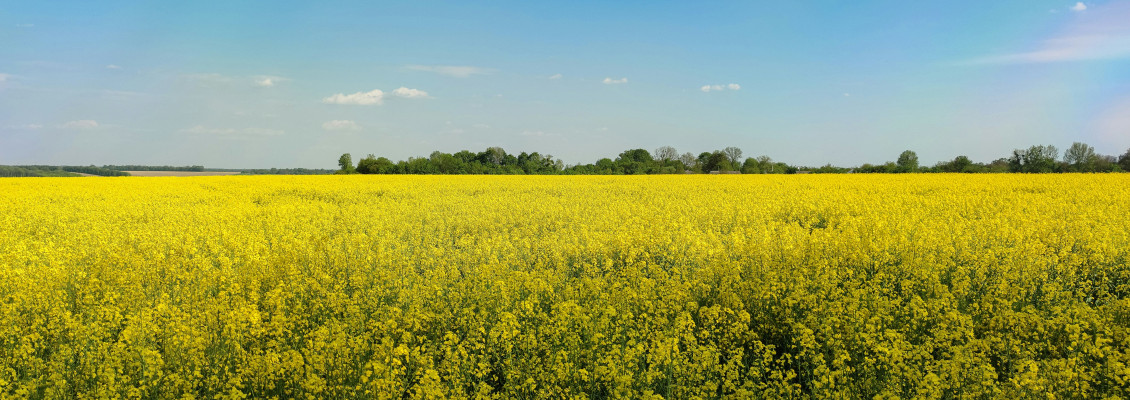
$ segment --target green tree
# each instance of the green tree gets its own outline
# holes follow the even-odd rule
[[[1093,147],[1080,142],[1075,142],[1064,152],[1064,161],[1071,166],[1071,169],[1076,172],[1095,172],[1095,163],[1099,160]]]
[[[756,174],[761,173],[760,164],[757,159],[750,157],[745,160],[742,165],[741,172],[744,174]]]
[[[740,162],[742,157],[743,153],[741,149],[737,147],[732,146],[724,149],[723,151],[730,162],[733,170],[739,170],[741,166]]]
[[[402,172],[397,165],[387,158],[383,157],[378,157],[374,163],[369,166],[370,173],[375,174],[400,174]]]
[[[899,172],[917,172],[919,165],[918,157],[914,151],[906,150],[900,154],[896,163],[898,167]]]
[[[708,161],[712,154],[711,152],[703,152],[698,155],[695,163],[698,168],[698,171],[704,173],[709,173],[710,171],[706,166],[707,161]]]
[[[683,164],[683,167],[687,170],[695,170],[697,167],[697,159],[691,152],[686,152],[679,157],[679,161]]]
[[[1048,173],[1055,172],[1056,168],[1056,160],[1058,157],[1058,149],[1051,145],[1034,145],[1027,149],[1015,149],[1008,161],[1010,172],[1037,173]]]
[[[1126,152],[1119,157],[1117,162],[1122,171],[1130,172],[1130,148]]]
[[[377,162],[377,158],[372,154],[368,154],[366,157],[358,161],[356,168],[356,172],[363,174],[371,174],[376,173],[374,170],[374,166]]]
[[[486,160],[491,163],[495,165],[502,165],[508,155],[501,147],[490,147],[484,152],[486,156]]]
[[[722,151],[715,151],[708,156],[703,164],[703,172],[707,173],[715,171],[724,172],[733,171],[733,164],[728,156]]]
[[[615,162],[625,174],[640,174],[649,173],[654,170],[652,155],[646,149],[633,149],[622,152],[617,158]]]
[[[939,163],[936,168],[942,172],[955,173],[972,172],[976,172],[976,168],[974,167],[973,162],[967,157],[963,155],[955,157],[952,161]]]
[[[617,168],[616,163],[612,160],[608,158],[602,158],[596,162],[594,170],[598,174],[617,174],[621,173]]]
[[[465,163],[452,155],[438,151],[434,151],[429,157],[429,160],[433,166],[433,169],[440,174],[461,174],[466,173]]]
[[[775,171],[775,165],[770,157],[766,155],[763,155],[756,158],[758,163],[760,173],[767,174],[778,173],[782,173],[783,171]]]
[[[352,174],[357,172],[354,167],[349,153],[344,153],[339,159],[338,163],[340,168],[338,172],[340,174]]]
[[[662,162],[666,163],[677,160],[679,156],[678,152],[674,147],[668,146],[663,146],[658,148],[657,148],[654,154],[654,159]]]

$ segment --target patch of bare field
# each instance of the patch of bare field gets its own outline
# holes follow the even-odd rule
[[[241,172],[235,171],[206,171],[202,172],[182,171],[125,171],[133,176],[146,177],[181,177],[204,176],[216,176],[237,175]]]

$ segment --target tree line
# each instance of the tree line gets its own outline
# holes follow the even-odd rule
[[[136,165],[105,165],[103,168],[120,171],[169,171],[192,172],[200,172],[204,171],[204,167],[200,165],[188,166],[158,166]]]
[[[239,169],[240,174],[245,175],[320,175],[333,174],[337,171],[330,169],[318,169],[296,168],[272,168],[268,169]]]
[[[73,177],[79,175],[57,169],[52,169],[48,170],[42,169],[33,169],[20,166],[8,166],[0,165],[0,177],[45,177],[49,176],[60,177]]]
[[[1120,156],[1099,155],[1092,146],[1076,141],[1065,151],[1061,160],[1058,148],[1052,145],[1037,145],[1013,151],[1011,155],[988,163],[978,163],[963,155],[931,166],[920,166],[916,152],[909,150],[902,152],[896,160],[880,164],[866,163],[857,167],[840,167],[829,164],[815,168],[795,166],[763,156],[743,158],[743,152],[738,146],[696,154],[690,152],[680,153],[672,146],[663,146],[651,152],[644,149],[633,149],[622,152],[615,158],[602,158],[591,164],[568,165],[548,154],[522,152],[516,155],[508,153],[500,147],[491,147],[481,152],[465,150],[452,154],[435,151],[427,157],[416,157],[394,162],[390,159],[369,154],[354,164],[349,152],[339,157],[337,174],[545,174],[588,175],[593,174],[616,175],[654,174],[719,173],[768,174],[819,173],[1053,173],[1080,172],[1115,172],[1130,171],[1130,149]]]
[[[775,161],[766,156],[742,159],[742,149],[734,147],[699,154],[685,153],[680,155],[673,147],[663,146],[653,153],[643,149],[633,149],[622,152],[615,159],[603,158],[591,164],[566,165],[548,153],[544,155],[539,152],[512,154],[499,147],[491,147],[478,153],[465,150],[452,154],[436,151],[427,157],[415,157],[395,162],[387,158],[369,154],[354,164],[350,153],[343,154],[338,161],[339,167],[338,174],[570,174],[607,174],[611,175],[700,173],[740,171],[746,173],[796,173],[798,168]]]
[[[129,173],[117,170],[94,166],[62,166],[40,165],[20,165],[16,166],[0,166],[0,177],[59,177],[78,176],[79,173],[91,175],[104,176],[129,176]]]

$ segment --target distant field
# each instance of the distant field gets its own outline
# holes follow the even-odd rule
[[[133,176],[146,177],[180,177],[203,176],[213,176],[236,175],[241,173],[238,171],[206,171],[202,172],[182,171],[124,171],[129,173]]]

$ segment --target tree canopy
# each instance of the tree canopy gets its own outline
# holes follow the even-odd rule
[[[843,167],[830,164],[815,168],[798,166],[776,161],[766,155],[744,158],[742,149],[734,147],[702,152],[696,156],[691,152],[680,153],[673,146],[660,146],[653,153],[641,148],[625,150],[614,158],[602,158],[590,164],[567,165],[550,154],[537,152],[512,154],[500,147],[489,147],[480,152],[464,150],[452,154],[436,151],[425,157],[415,157],[395,162],[387,158],[369,154],[354,166],[349,152],[338,159],[339,174],[359,173],[364,174],[620,174],[624,175],[729,172],[736,171],[745,174],[784,174],[801,172],[820,173],[904,173],[921,172],[968,173],[1005,172],[1028,173],[1073,172],[1114,172],[1130,170],[1130,150],[1118,157],[1098,155],[1092,146],[1076,142],[1064,152],[1063,159],[1059,161],[1059,151],[1054,145],[1039,145],[1014,150],[1010,156],[979,164],[963,154],[932,166],[920,166],[918,155],[912,149],[901,152],[895,160],[877,164],[866,163],[857,167]]]

